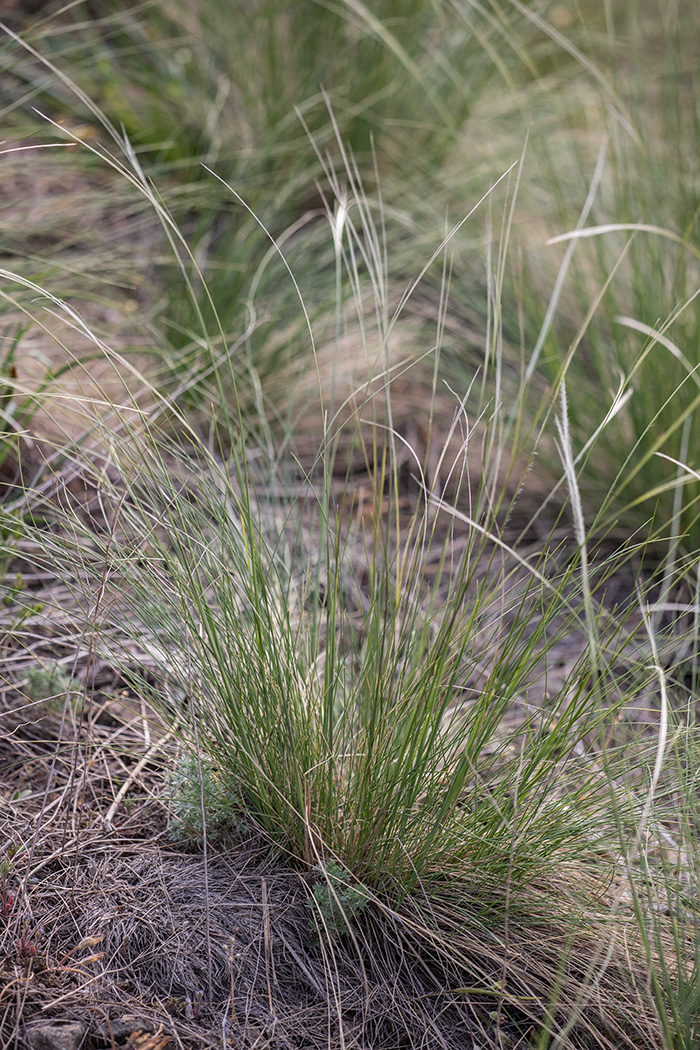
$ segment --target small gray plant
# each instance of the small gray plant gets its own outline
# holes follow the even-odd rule
[[[168,781],[167,794],[171,802],[170,836],[174,839],[194,838],[201,839],[206,825],[207,835],[214,835],[226,826],[238,826],[224,780],[210,758],[186,752],[179,757]]]
[[[332,858],[316,869],[322,878],[314,887],[312,896],[306,903],[313,910],[315,922],[320,931],[325,929],[334,940],[350,932],[349,922],[363,911],[369,899],[364,887],[359,883],[355,886],[351,884],[349,873]]]
[[[33,701],[46,701],[48,706],[58,708],[63,706],[66,694],[70,688],[71,680],[62,669],[59,664],[53,661],[46,661],[42,663],[37,662],[27,670],[27,677],[26,694]]]

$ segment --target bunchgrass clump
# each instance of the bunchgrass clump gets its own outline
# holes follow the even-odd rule
[[[173,804],[176,830],[212,835],[241,821],[305,870],[317,870],[336,857],[348,879],[314,894],[315,906],[331,940],[353,932],[361,884],[390,916],[404,917],[424,951],[436,946],[455,984],[488,1001],[509,1026],[535,1025],[550,1035],[570,1030],[626,1046],[652,1042],[653,1005],[636,996],[633,1012],[616,1006],[616,990],[626,966],[612,935],[594,957],[612,982],[604,1010],[590,990],[589,944],[602,936],[593,903],[603,891],[602,858],[614,865],[620,829],[627,835],[644,778],[629,777],[630,806],[610,810],[610,781],[626,774],[621,750],[601,751],[603,770],[590,758],[620,710],[611,675],[622,650],[593,601],[595,584],[582,544],[560,556],[546,549],[534,560],[523,558],[501,538],[497,512],[504,504],[481,485],[469,491],[465,468],[469,439],[447,473],[463,480],[449,504],[438,481],[416,485],[414,511],[403,512],[397,454],[400,442],[389,421],[356,438],[367,465],[370,506],[354,511],[349,478],[336,498],[321,459],[318,475],[287,480],[287,496],[231,431],[226,458],[205,448],[190,427],[185,447],[139,413],[121,418],[121,432],[109,440],[111,471],[97,470],[90,482],[111,525],[105,534],[56,504],[54,531],[40,536],[43,558],[59,566],[69,588],[99,587],[98,646],[112,652],[123,646],[123,673],[134,675],[136,644],[148,674],[161,680],[161,717],[174,714],[171,697],[187,696],[191,715],[179,731],[194,754],[178,766]],[[552,641],[574,631],[589,642],[553,694],[542,688]],[[533,931],[557,950],[528,956]],[[455,425],[470,431],[469,419],[457,403]],[[572,482],[567,432],[561,429],[562,450]],[[498,977],[491,972],[494,952],[501,958]]]

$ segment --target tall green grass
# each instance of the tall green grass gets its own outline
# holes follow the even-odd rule
[[[669,731],[649,743],[631,726],[639,766],[630,765],[631,743],[615,746],[615,724],[636,694],[630,677],[624,694],[617,689],[618,669],[634,661],[634,631],[608,619],[596,596],[564,403],[560,407],[559,441],[579,544],[563,557],[548,545],[525,557],[501,539],[499,521],[502,505],[487,458],[471,493],[469,513],[446,501],[441,484],[420,483],[413,513],[405,514],[396,451],[402,442],[391,426],[392,383],[388,381],[361,453],[367,462],[368,506],[347,510],[350,482],[334,497],[328,448],[310,476],[297,477],[242,438],[242,420],[222,402],[217,407],[225,454],[208,447],[176,405],[151,385],[152,409],[140,402],[112,417],[83,473],[96,495],[108,529],[101,532],[63,497],[47,510],[43,491],[26,490],[22,514],[38,568],[52,566],[79,603],[93,595],[85,627],[93,647],[131,677],[146,674],[159,685],[154,699],[191,748],[217,776],[227,818],[240,834],[262,834],[306,871],[326,873],[330,912],[315,898],[322,936],[339,936],[329,923],[337,910],[359,951],[372,950],[362,913],[401,917],[430,954],[436,944],[460,993],[492,1000],[498,1022],[528,1031],[537,1044],[653,1045],[663,1016],[669,1047],[688,1024],[685,943],[655,909],[660,888],[676,885],[669,870],[648,859],[638,874],[641,846],[667,848],[654,813]],[[571,669],[551,692],[541,685],[557,643],[580,634],[588,639]],[[619,940],[631,923],[648,955],[656,996],[647,994],[645,969],[627,965]],[[607,920],[597,914],[594,903],[615,871],[629,885],[633,908],[614,899]],[[176,414],[182,438],[176,444],[162,428],[163,413]],[[500,408],[483,454],[502,458],[498,441]],[[449,472],[462,474],[469,450],[468,437]],[[667,998],[676,988],[678,1021],[666,1022]],[[100,413],[90,410],[94,439],[101,433]],[[458,401],[456,426],[471,426]],[[650,747],[654,773],[649,780],[644,762]],[[664,727],[673,718],[663,692]],[[419,479],[421,460],[411,452]]]
[[[549,200],[540,210],[540,235],[551,247],[526,242],[520,282],[510,291],[512,314],[518,297],[526,346],[534,344],[534,358],[525,361],[525,375],[533,368],[556,387],[564,373],[578,391],[569,408],[574,441],[585,465],[585,489],[605,528],[619,518],[628,530],[646,523],[662,543],[675,536],[679,553],[691,564],[698,552],[696,457],[698,339],[695,303],[698,284],[697,210],[688,155],[698,142],[697,114],[692,103],[693,66],[689,30],[697,16],[691,4],[674,7],[640,2],[608,10],[603,32],[573,23],[563,40],[552,21],[529,13],[545,39],[567,51],[573,61],[574,87],[563,79],[560,98],[542,82],[532,91],[527,119],[531,132],[529,153],[533,174],[547,187]],[[592,450],[584,449],[591,432],[616,403],[617,410]],[[666,457],[681,460],[690,471],[674,467]],[[555,286],[552,254],[560,268]],[[548,300],[555,309],[549,316],[544,309]],[[550,208],[549,229],[541,222]],[[596,171],[595,152],[602,148]]]

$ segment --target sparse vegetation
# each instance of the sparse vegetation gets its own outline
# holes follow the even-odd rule
[[[0,348],[3,718],[8,730],[0,744],[0,1032],[8,1044],[27,1049],[40,1022],[73,1023],[84,1046],[219,1047],[690,1048],[697,1044],[699,847],[697,722],[699,649],[697,214],[691,165],[698,143],[691,28],[700,28],[693,4],[520,4],[520,0],[304,3],[195,1],[128,7],[98,0],[6,26],[2,55],[4,193],[17,202],[1,272],[5,341]]]

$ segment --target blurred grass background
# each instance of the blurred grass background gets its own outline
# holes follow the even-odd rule
[[[50,273],[57,293],[95,302],[105,330],[121,329],[123,345],[148,350],[161,381],[185,387],[191,408],[222,396],[206,378],[212,350],[200,331],[217,317],[224,336],[239,346],[231,368],[257,429],[262,415],[272,428],[267,440],[289,439],[313,369],[299,322],[296,294],[269,239],[282,245],[314,323],[333,347],[342,334],[346,396],[353,383],[352,361],[369,353],[348,315],[337,317],[337,259],[327,236],[327,215],[356,180],[381,226],[391,267],[384,275],[393,305],[445,236],[522,153],[523,163],[448,243],[449,307],[443,328],[438,381],[464,392],[479,369],[481,391],[502,344],[502,397],[527,401],[535,425],[542,396],[567,376],[574,450],[581,451],[619,394],[624,403],[585,459],[581,487],[605,529],[619,519],[623,529],[678,535],[687,554],[699,548],[698,480],[655,454],[663,453],[697,471],[698,335],[694,294],[698,286],[697,107],[694,94],[696,4],[635,0],[625,5],[414,0],[409,3],[221,2],[210,0],[121,5],[94,0],[57,9],[49,5],[10,20],[29,45],[68,75],[126,136],[142,169],[187,237],[213,302],[186,300],[147,201],[81,146],[5,157],[2,192],[17,202],[5,223],[5,266],[41,282]],[[108,141],[94,111],[15,38],[5,35],[2,46],[3,123],[8,148],[63,140],[98,146]],[[440,316],[444,270],[438,260],[403,309],[389,348],[395,362],[417,357]],[[576,229],[591,191],[582,225],[623,227],[574,244],[547,245],[549,238]],[[335,349],[326,365],[338,381]],[[432,361],[423,379],[431,387]]]

